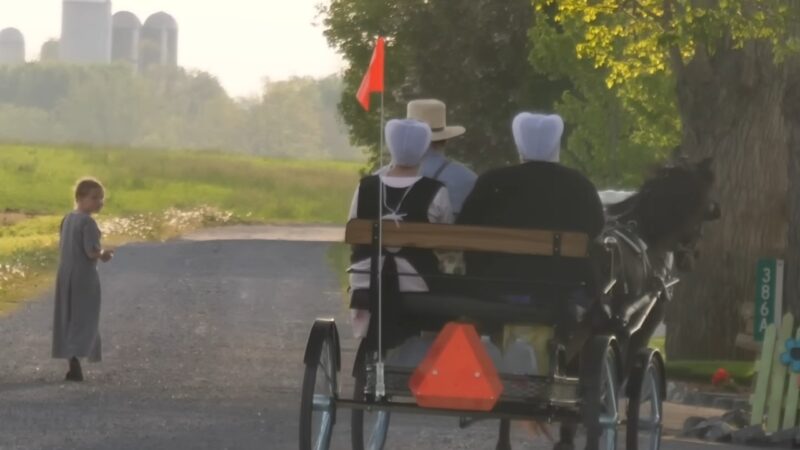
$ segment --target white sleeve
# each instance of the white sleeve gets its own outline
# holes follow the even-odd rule
[[[431,223],[437,223],[452,224],[455,220],[454,214],[449,194],[446,188],[442,187],[438,192],[431,203],[428,212],[428,218]]]
[[[359,188],[358,186],[355,190],[351,203],[348,220],[349,219],[351,220],[357,218],[358,206],[359,192]]]

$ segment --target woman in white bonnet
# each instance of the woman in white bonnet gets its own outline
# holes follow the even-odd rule
[[[559,164],[561,140],[564,129],[563,119],[556,115],[521,113],[513,120],[512,131],[522,164],[489,171],[479,178],[473,191],[466,201],[459,217],[459,223],[477,225],[584,232],[594,239],[602,232],[605,220],[602,204],[594,185],[580,172]],[[465,254],[468,276],[520,281],[516,283],[481,284],[478,289],[503,301],[531,303],[544,300],[560,300],[570,308],[587,307],[592,297],[591,288],[574,287],[593,280],[593,269],[582,261],[519,255],[476,253]],[[573,448],[574,423],[564,422],[561,429],[560,441],[554,448]]]
[[[597,191],[591,181],[578,171],[559,164],[564,122],[558,115],[545,115],[525,112],[516,116],[512,125],[512,132],[522,164],[488,171],[479,178],[473,191],[466,201],[459,217],[459,223],[465,224],[582,232],[594,239],[601,233],[605,221],[603,209]],[[511,278],[573,281],[584,277],[583,271],[560,265],[556,267],[540,258],[512,255],[466,254],[467,274]]]
[[[350,218],[377,220],[380,190],[383,190],[384,199],[380,214],[385,220],[431,223],[452,223],[454,218],[449,195],[444,185],[437,181],[419,175],[420,164],[431,143],[431,129],[427,124],[413,120],[390,120],[386,126],[386,140],[392,159],[390,169],[383,174],[367,176],[361,180],[352,200]],[[392,294],[399,292],[428,292],[435,280],[424,275],[436,275],[439,271],[439,263],[433,251],[428,250],[403,248],[399,249],[388,249],[383,262],[384,317],[392,317]],[[370,267],[372,251],[371,246],[353,246],[350,271],[351,311],[354,335],[358,338],[366,337],[369,329],[375,299],[370,297]]]

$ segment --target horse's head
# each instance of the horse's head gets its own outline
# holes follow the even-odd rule
[[[698,246],[703,234],[703,225],[720,217],[720,206],[710,197],[715,178],[712,169],[712,160],[708,158],[698,163],[692,163],[684,159],[678,160],[659,169],[646,181],[638,193],[627,202],[628,212],[620,219],[630,222],[635,222],[641,236],[650,247],[674,253],[676,266],[680,270],[691,270],[699,253]]]
[[[718,220],[721,216],[721,207],[711,196],[711,191],[714,181],[714,175],[711,168],[712,160],[708,158],[689,169],[694,171],[700,191],[695,211],[688,215],[685,224],[676,235],[677,241],[673,248],[676,268],[681,271],[687,272],[693,270],[696,261],[700,256],[700,242],[703,236],[704,223]]]

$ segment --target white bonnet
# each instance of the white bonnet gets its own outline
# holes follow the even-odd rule
[[[385,131],[387,144],[392,158],[392,163],[396,165],[410,167],[419,166],[431,143],[431,137],[432,133],[430,127],[425,123],[416,120],[404,119],[395,119],[389,121],[386,125]]]
[[[512,126],[513,135],[520,156],[525,161],[559,162],[561,141],[564,130],[564,121],[559,115],[547,115],[522,112],[515,117]]]

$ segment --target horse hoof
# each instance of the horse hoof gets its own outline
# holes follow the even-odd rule
[[[74,382],[83,382],[84,378],[82,373],[78,372],[69,371],[66,375],[65,377],[65,381]]]
[[[569,443],[563,443],[559,442],[561,443],[556,443],[554,447],[554,450],[574,450],[575,448],[573,444]]]

